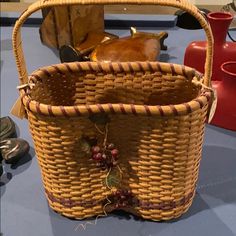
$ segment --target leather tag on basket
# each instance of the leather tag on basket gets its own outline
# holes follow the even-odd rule
[[[217,104],[217,94],[216,89],[213,89],[212,101],[210,106],[208,118],[208,122],[209,124],[212,120],[214,116],[216,110]]]
[[[21,100],[21,97],[19,97],[13,106],[10,113],[15,116],[21,119],[28,117],[26,116],[26,112],[23,104]]]
[[[43,15],[43,22],[40,28],[40,34],[42,43],[50,47],[58,49],[64,45],[69,45],[73,46],[78,45],[83,41],[88,33],[93,31],[96,32],[104,32],[104,6],[97,6],[93,5],[87,6],[76,5],[74,6],[61,6],[43,9],[42,11]]]

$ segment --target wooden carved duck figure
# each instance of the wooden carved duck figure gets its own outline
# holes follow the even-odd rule
[[[151,33],[141,32],[137,32],[135,28],[131,27],[131,36],[106,41],[98,45],[93,51],[90,56],[90,61],[109,62],[116,62],[139,61],[156,61],[160,53],[160,50],[167,50],[167,46],[164,45],[164,40],[168,37],[168,33],[164,32],[161,32],[157,34]]]
[[[168,37],[168,33],[164,32],[161,32],[157,34],[153,33],[142,32],[138,32],[135,28],[131,27],[131,36],[120,38],[114,35],[106,33],[97,33],[93,32],[89,33],[86,39],[79,45],[75,47],[70,46],[66,45],[60,49],[60,57],[62,62],[83,61],[87,60],[101,62],[111,62],[144,61],[155,61],[157,60],[161,50],[167,50],[167,46],[164,45],[164,40]]]

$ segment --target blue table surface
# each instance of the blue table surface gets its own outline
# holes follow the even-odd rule
[[[4,165],[4,174],[1,179],[1,231],[4,236],[93,236],[97,235],[104,236],[112,235],[117,236],[131,236],[135,235],[146,236],[179,236],[186,235],[197,236],[201,235],[218,236],[231,236],[236,235],[236,132],[234,132],[208,125],[206,127],[205,137],[197,191],[194,201],[188,212],[178,219],[166,222],[154,222],[138,219],[129,214],[119,212],[98,219],[96,226],[90,224],[85,231],[81,228],[75,230],[76,226],[87,221],[78,221],[69,219],[59,215],[49,208],[45,197],[33,144],[28,128],[28,121],[19,119],[11,116],[17,125],[19,137],[26,139],[31,145],[30,155],[26,156],[17,166]],[[11,44],[12,27],[1,27],[1,116],[7,116],[18,95],[16,88],[18,84],[18,77]],[[57,53],[41,44],[37,27],[23,27],[22,32],[27,65],[30,72],[42,66],[59,63]],[[204,40],[205,36],[202,30],[191,31],[172,27],[174,28],[165,28],[149,29],[151,32],[165,30],[170,33],[166,43],[169,49],[161,53],[160,60],[182,64],[185,49],[189,42],[196,40]],[[109,30],[109,32],[124,36],[129,34],[128,28],[124,30]]]

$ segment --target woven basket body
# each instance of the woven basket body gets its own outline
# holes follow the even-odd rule
[[[201,90],[199,86],[193,84],[191,79],[184,76],[156,70],[163,66],[158,63],[139,63],[139,65],[148,65],[152,68],[152,72],[147,69],[141,70],[136,68],[135,72],[130,69],[124,72],[119,71],[115,72],[116,65],[112,63],[108,70],[102,70],[97,72],[88,68],[98,64],[85,63],[73,70],[74,64],[61,65],[45,68],[33,74],[30,81],[36,85],[26,93],[23,100],[28,112],[30,127],[41,169],[47,197],[52,208],[61,213],[71,217],[82,218],[102,214],[106,197],[112,194],[104,182],[107,172],[96,166],[95,162],[82,152],[81,138],[88,137],[102,139],[91,117],[101,114],[106,114],[109,118],[108,140],[116,145],[120,151],[119,160],[119,165],[122,171],[122,177],[120,185],[125,189],[130,189],[138,202],[122,208],[133,212],[145,218],[156,220],[168,219],[179,216],[190,206],[194,193],[198,174],[204,129],[204,125],[210,94]],[[81,117],[83,110],[81,106],[87,104],[107,104],[111,105],[117,104],[118,110],[109,109],[108,111],[97,105]],[[186,114],[179,114],[174,104],[183,104],[188,107],[187,102],[192,101],[199,105],[198,109],[189,110]],[[71,118],[68,111],[62,107],[57,107],[62,111],[61,116],[54,116],[55,106],[66,106],[75,110]],[[164,105],[169,105],[170,115],[158,114],[151,114],[151,108],[162,111]],[[147,109],[143,115],[135,106],[128,110],[124,104],[137,104]],[[106,211],[116,208],[115,204],[109,204]],[[50,104],[45,110],[42,104]],[[100,129],[104,130],[104,125],[99,125]],[[130,67],[135,68],[136,62]],[[192,70],[189,74],[194,75]]]
[[[212,91],[204,87],[209,85],[209,78],[211,67],[211,55],[207,54],[208,69],[205,78],[194,70],[183,66],[164,63],[135,62],[131,63],[72,63],[55,65],[39,69],[26,78],[25,69],[18,65],[23,84],[27,81],[32,86],[20,90],[23,103],[27,112],[31,132],[40,166],[47,199],[52,209],[66,216],[80,219],[98,215],[119,208],[133,213],[144,218],[154,220],[166,220],[177,217],[184,213],[190,206],[194,197],[200,162],[205,123]],[[118,168],[104,169],[99,168],[88,153],[84,143],[85,139],[95,139],[101,144],[104,139],[104,130],[107,130],[107,140],[115,144],[119,151]],[[118,190],[126,189],[131,193],[129,201],[112,201],[114,192]],[[108,177],[119,173],[118,181],[111,189],[107,183]],[[20,61],[18,51],[23,50],[15,45],[16,58]],[[42,7],[35,4],[33,9],[29,9],[30,13]],[[106,122],[95,122],[106,117]],[[202,85],[194,81],[203,81],[206,86]],[[14,34],[13,39],[17,39],[18,35]],[[16,33],[19,26],[15,26]]]

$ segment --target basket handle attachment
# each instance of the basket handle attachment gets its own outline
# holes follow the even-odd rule
[[[197,7],[185,0],[43,0],[35,2],[31,5],[24,11],[16,22],[13,31],[12,39],[13,41],[13,49],[15,57],[20,83],[21,85],[28,82],[28,74],[25,61],[22,45],[21,34],[21,27],[27,18],[33,13],[41,9],[58,6],[73,5],[95,5],[113,5],[118,4],[141,5],[152,5],[169,6],[179,8],[186,11],[192,15],[198,20],[202,27],[205,31],[207,39],[207,48],[205,66],[204,80],[203,83],[207,86],[211,86],[212,63],[213,55],[213,38],[211,30],[208,23],[206,19],[202,14]]]

